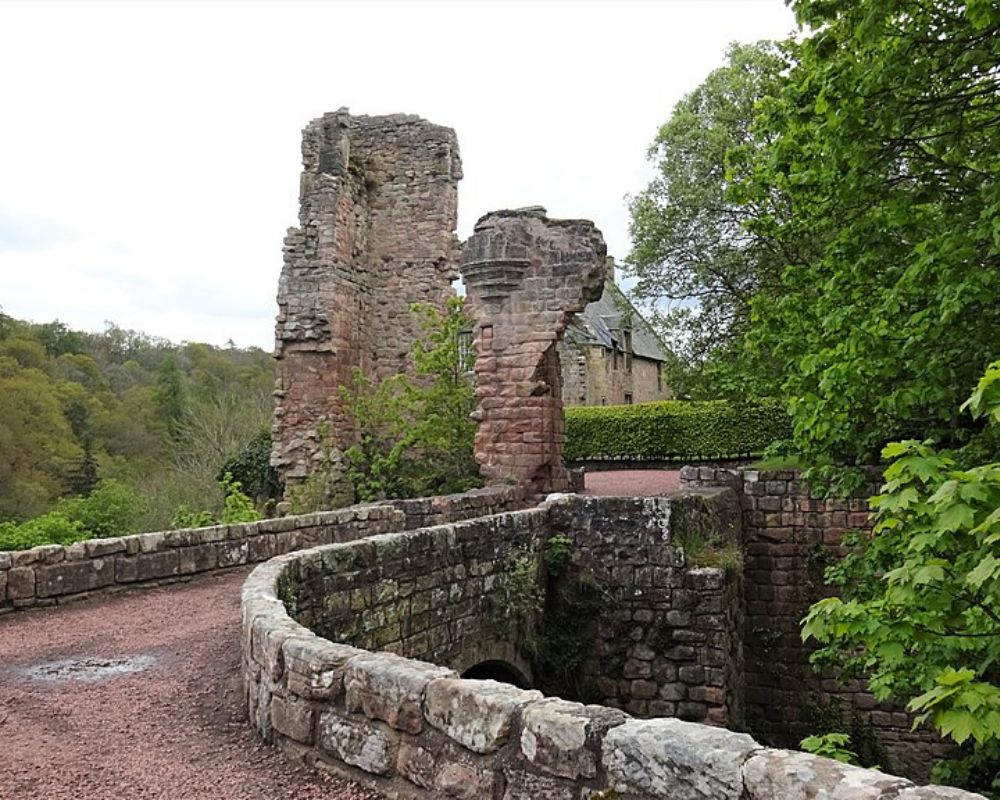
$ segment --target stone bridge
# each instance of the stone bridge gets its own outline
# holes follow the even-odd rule
[[[942,787],[916,787],[908,780],[802,753],[763,747],[748,735],[705,724],[742,718],[741,580],[739,570],[688,566],[682,540],[740,541],[740,514],[734,491],[725,489],[668,498],[626,499],[553,495],[537,507],[281,555],[255,570],[245,585],[242,603],[244,677],[251,722],[263,737],[317,766],[371,786],[392,798],[627,798],[631,800],[795,800],[799,798],[969,799],[980,796]],[[587,655],[577,665],[582,702],[552,697],[527,687],[471,678],[482,665],[502,664],[508,674],[530,679],[544,644],[532,639],[553,609],[553,582],[592,583],[601,589],[580,631]]]
[[[541,505],[525,509],[521,487],[494,487],[464,495],[378,504],[254,523],[106,539],[0,554],[0,611],[49,605],[263,561],[245,585],[242,606],[243,669],[252,724],[264,738],[310,763],[365,783],[390,797],[599,798],[737,798],[748,800],[842,797],[970,800],[979,796],[940,787],[915,787],[910,781],[791,751],[767,748],[718,724],[739,722],[756,705],[743,692],[761,683],[742,663],[757,658],[740,622],[746,599],[760,590],[764,539],[744,498],[766,506],[766,490],[790,492],[791,483],[776,473],[735,486],[659,498],[594,498],[556,494]],[[498,675],[496,665],[533,686],[545,685],[542,639],[565,628],[572,635],[559,645],[586,644],[567,685],[581,702],[471,675]],[[745,540],[749,560],[742,587],[739,570],[688,566],[684,540],[690,552],[700,539]],[[688,471],[688,484],[722,482],[726,475]],[[841,511],[812,512],[824,532]]]

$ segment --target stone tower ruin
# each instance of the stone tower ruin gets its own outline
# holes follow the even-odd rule
[[[356,432],[344,413],[340,386],[350,386],[355,367],[373,381],[408,370],[408,357],[419,327],[409,307],[418,301],[442,308],[454,293],[451,284],[458,277],[457,184],[463,172],[455,132],[412,115],[353,116],[343,109],[312,121],[303,131],[299,227],[289,229],[284,244],[284,262],[279,283],[276,334],[277,367],[272,462],[287,488],[303,482],[325,458],[336,471],[344,450],[355,443]]]
[[[608,271],[604,238],[591,221],[549,219],[541,207],[494,212],[481,218],[462,251],[462,273],[475,322],[478,433],[474,450],[486,483],[514,482],[524,484],[533,496],[570,489],[568,475],[562,461],[565,426],[562,403],[562,375],[557,347],[573,315],[601,296]]]

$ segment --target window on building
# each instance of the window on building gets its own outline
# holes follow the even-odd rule
[[[624,403],[627,405],[633,405],[633,394],[628,392],[624,393]]]
[[[459,368],[462,373],[472,372],[473,352],[473,330],[461,330],[457,336],[457,343]]]

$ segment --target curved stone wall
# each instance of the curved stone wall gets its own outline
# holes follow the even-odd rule
[[[673,718],[637,720],[618,709],[571,702],[492,681],[465,680],[447,663],[466,660],[463,647],[481,653],[495,620],[488,597],[513,553],[536,537],[548,537],[550,510],[568,501],[557,496],[539,508],[421,530],[377,536],[281,556],[257,568],[244,585],[241,609],[243,669],[250,722],[262,736],[310,762],[364,783],[393,798],[515,798],[663,800],[787,800],[833,798],[971,800],[980,796],[950,789],[914,786],[909,781],[805,754],[764,748],[747,735]],[[326,639],[293,619],[287,607],[297,615],[340,641]],[[670,538],[669,514],[660,519],[663,540]],[[622,528],[642,521],[619,516]]]

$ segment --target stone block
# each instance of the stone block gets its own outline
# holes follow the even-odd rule
[[[750,754],[759,749],[759,745],[748,735],[674,719],[630,721],[609,731],[604,739],[603,762],[611,786],[621,794],[656,797],[668,797],[672,800],[741,800],[743,788],[741,768]],[[783,797],[777,793],[771,799]]]
[[[542,693],[535,691],[527,691],[493,681],[475,681],[450,678],[433,680],[426,686],[424,706],[425,719],[428,723],[471,751],[482,754],[492,753],[506,744],[516,723],[518,712],[529,703],[542,699]]]
[[[218,563],[216,548],[213,543],[202,544],[190,546],[178,549],[178,568],[179,574],[186,575],[217,569]]]
[[[904,790],[914,787],[911,781],[801,752],[767,749],[751,755],[743,769],[747,800],[772,800],[776,798],[787,800],[882,800],[898,797]]]
[[[279,695],[273,695],[271,705],[271,720],[274,730],[302,744],[311,745],[313,741],[313,730],[316,714],[316,708],[309,702]]]
[[[442,765],[436,777],[434,787],[439,797],[456,798],[456,800],[478,800],[495,797],[495,789],[498,779],[498,774],[491,771],[479,769],[461,762],[450,762]],[[523,795],[527,797],[533,795]]]
[[[9,556],[13,567],[26,567],[38,564],[55,564],[64,560],[64,548],[60,545],[43,545],[26,550],[10,552]]]
[[[89,558],[103,557],[111,554],[124,552],[126,548],[125,542],[123,538],[107,538],[99,539],[87,540],[83,542],[86,554]]]
[[[530,773],[505,769],[506,785],[502,796],[503,800],[524,800],[529,797],[533,800],[574,800],[577,796],[576,788],[570,782],[534,775]],[[478,795],[475,797],[486,797],[489,795]]]
[[[396,771],[410,782],[425,789],[433,789],[438,767],[434,754],[430,751],[414,743],[402,742],[399,747],[397,760]]]
[[[457,677],[455,672],[446,668],[383,653],[373,653],[354,657],[347,663],[344,674],[346,705],[349,712],[363,712],[369,719],[380,719],[394,728],[418,735],[423,729],[422,701],[425,688],[434,679]]]
[[[375,775],[386,775],[390,773],[395,762],[395,746],[399,740],[389,732],[380,729],[370,723],[359,724],[342,718],[333,711],[320,713],[318,743],[323,750],[350,765]]]
[[[249,549],[249,545],[247,541],[243,540],[227,540],[217,543],[218,562],[219,568],[225,568],[244,564],[248,563]]]
[[[115,557],[115,581],[118,583],[128,583],[138,580],[137,560],[137,556],[133,555],[119,555]]]
[[[35,569],[31,567],[12,567],[7,573],[6,597],[12,601],[21,601],[35,597],[36,578]]]
[[[112,559],[93,559],[38,567],[35,571],[36,580],[35,595],[41,598],[75,594],[90,591],[111,585],[114,581],[114,565]]]
[[[328,700],[338,697],[342,693],[345,664],[353,657],[364,655],[364,651],[345,645],[331,642],[304,631],[299,635],[285,639],[283,646],[286,684],[289,692],[307,699]]]
[[[136,579],[140,581],[146,581],[179,575],[180,556],[178,550],[167,550],[160,552],[140,552],[136,557]]]
[[[587,779],[596,776],[598,743],[608,729],[625,722],[626,716],[621,712],[597,706],[586,706],[554,698],[527,705],[523,713],[521,738],[521,751],[530,763],[553,775],[571,779]]]

